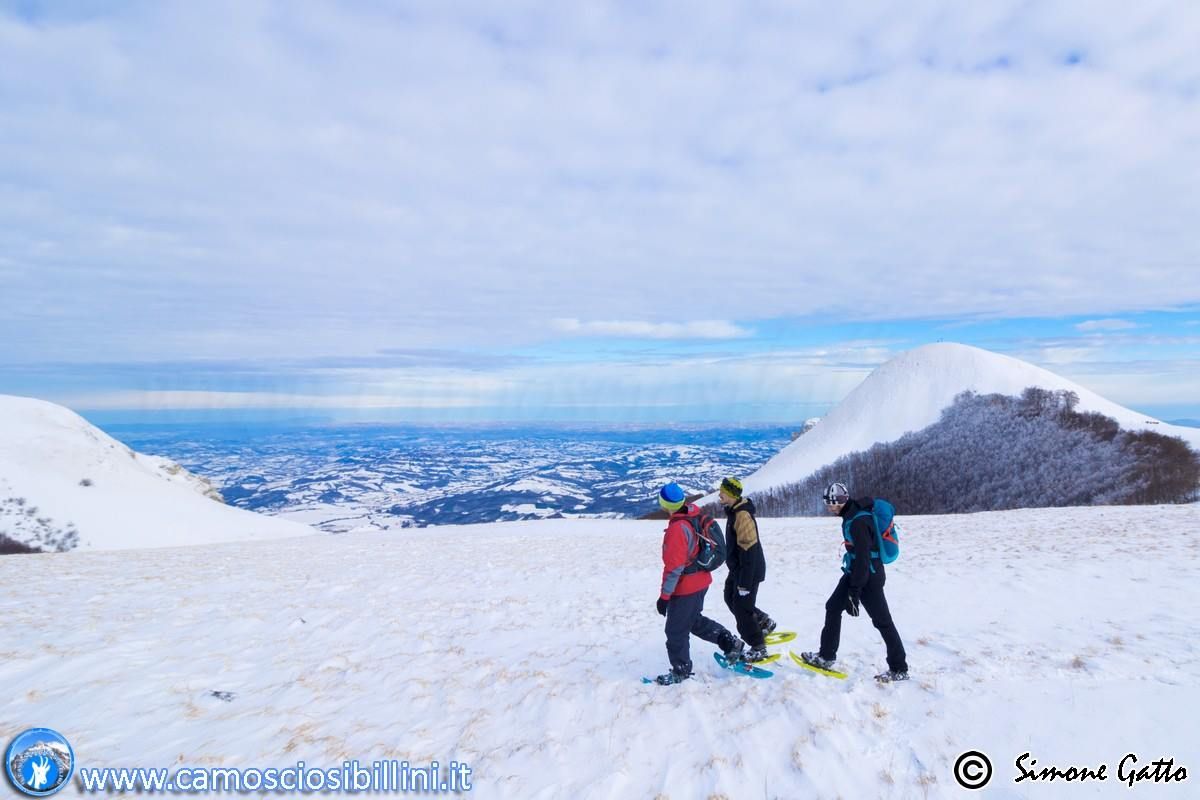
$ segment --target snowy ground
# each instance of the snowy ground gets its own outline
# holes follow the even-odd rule
[[[883,648],[867,619],[846,621],[840,659],[852,676],[842,683],[781,664],[772,680],[754,681],[717,670],[706,643],[693,646],[699,678],[679,687],[642,686],[638,679],[666,668],[660,617],[655,614],[661,522],[558,520],[164,549],[0,557],[0,731],[52,726],[72,741],[80,766],[245,766],[336,765],[346,758],[470,763],[477,797],[845,798],[970,796],[955,784],[950,766],[960,752],[975,748],[990,754],[998,773],[981,797],[1124,797],[1130,791],[1113,777],[1106,784],[1013,784],[1015,757],[1028,750],[1042,765],[1115,765],[1127,751],[1200,770],[1200,664],[1196,617],[1200,506],[1019,511],[904,520],[904,554],[889,572],[888,594],[916,679],[905,685],[878,687],[870,677],[883,665]],[[760,604],[799,635],[796,650],[813,647],[842,550],[836,524],[827,520],[763,520],[770,571]],[[1191,777],[1183,785],[1138,784],[1133,797],[1195,797],[1200,790]],[[733,625],[714,590],[707,608],[720,622]]]

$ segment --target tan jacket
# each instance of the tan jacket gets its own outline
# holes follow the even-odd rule
[[[759,536],[753,503],[749,498],[741,498],[734,505],[724,508],[728,522],[727,539],[727,563],[731,579],[740,587],[749,588],[765,579],[765,558]]]

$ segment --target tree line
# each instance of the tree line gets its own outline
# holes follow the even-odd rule
[[[1115,420],[1099,413],[1079,411],[1075,392],[1029,387],[1019,396],[962,392],[932,426],[843,457],[801,481],[752,495],[758,511],[762,516],[803,516],[824,514],[821,490],[832,481],[846,482],[854,496],[886,497],[904,514],[962,513],[1019,508],[1090,505],[1187,503],[1200,497],[1200,457],[1181,439],[1149,431],[1123,431]]]

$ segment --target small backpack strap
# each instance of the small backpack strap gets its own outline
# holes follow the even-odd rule
[[[845,544],[848,551],[851,551],[850,555],[853,559],[853,552],[852,538],[850,532],[850,528],[854,521],[864,516],[870,518],[872,523],[872,528],[876,529],[877,537],[879,534],[873,513],[871,511],[861,510],[855,514],[844,528],[843,533],[846,540]],[[881,559],[881,554],[877,546],[876,549],[872,549],[869,554],[869,559]],[[872,572],[874,568],[872,564]]]

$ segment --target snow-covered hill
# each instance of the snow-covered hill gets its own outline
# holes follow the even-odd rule
[[[813,472],[847,454],[866,450],[876,443],[895,441],[908,432],[922,430],[937,421],[943,409],[951,405],[956,396],[965,391],[1018,395],[1027,387],[1074,391],[1079,397],[1079,411],[1095,411],[1115,419],[1125,430],[1147,429],[1183,439],[1200,450],[1200,429],[1173,426],[1118,405],[1073,382],[1021,360],[961,344],[937,343],[913,349],[880,366],[816,425],[743,481],[749,492],[801,481]],[[703,502],[715,501],[715,494],[706,497]]]
[[[888,571],[888,600],[908,649],[913,681],[881,688],[870,677],[883,665],[883,647],[866,617],[844,621],[840,659],[852,676],[842,683],[781,663],[770,681],[754,681],[717,670],[708,645],[693,643],[697,679],[676,687],[643,686],[639,678],[665,669],[662,623],[653,606],[660,575],[661,522],[553,520],[128,552],[0,558],[0,599],[0,729],[52,726],[69,738],[81,766],[334,767],[344,759],[467,762],[478,798],[894,798],[908,800],[964,797],[950,770],[959,753],[978,749],[990,755],[997,773],[982,798],[1133,797],[1114,775],[1126,752],[1200,770],[1200,651],[1191,599],[1200,576],[1196,553],[1200,506],[1016,510],[961,516],[904,518],[904,554]],[[795,650],[815,647],[827,595],[839,575],[841,536],[831,519],[762,520],[769,567],[759,604],[799,635]],[[1108,765],[1105,784],[1014,784],[1016,758],[1027,751],[1042,766]],[[1136,785],[1138,797],[1195,798],[1192,776],[1186,784]],[[714,588],[706,608],[720,623],[733,625]]]
[[[77,531],[79,550],[166,546],[252,539],[272,539],[313,533],[308,527],[226,506],[211,485],[167,459],[139,454],[118,442],[66,408],[35,399],[0,395],[0,533],[20,542],[66,538],[71,530]]]

